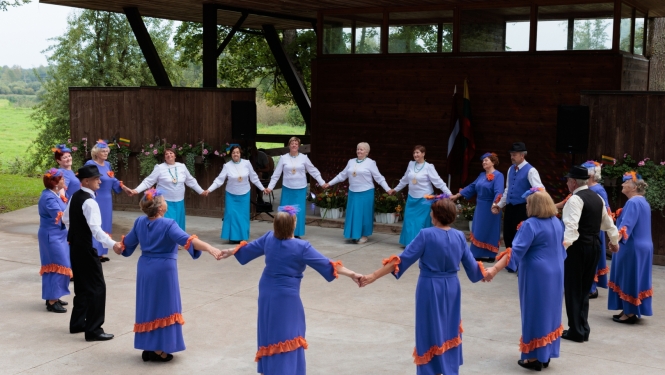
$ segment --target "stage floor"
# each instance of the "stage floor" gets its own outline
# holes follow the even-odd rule
[[[36,236],[39,222],[37,207],[32,207],[0,215],[0,295],[3,303],[0,324],[0,372],[4,374],[88,373],[161,374],[255,374],[257,287],[264,263],[260,258],[243,267],[234,258],[218,261],[206,254],[196,261],[182,253],[178,263],[185,324],[183,330],[187,350],[175,354],[174,360],[168,363],[143,363],[140,351],[133,349],[136,265],[139,254],[126,258],[110,253],[111,261],[103,264],[107,284],[106,331],[117,336],[109,342],[86,342],[82,334],[68,334],[69,313],[57,314],[47,312],[41,299],[40,263]],[[313,270],[307,269],[301,288],[307,319],[307,374],[413,374],[417,371],[411,357],[414,345],[414,292],[419,270],[414,265],[399,282],[388,276],[361,290],[345,276],[329,284]],[[665,267],[653,266],[654,316],[645,318],[633,326],[614,323],[607,308],[607,290],[601,289],[599,298],[591,301],[590,322],[592,330],[589,342],[583,344],[562,341],[561,357],[553,360],[546,372],[550,374],[663,374],[665,370]],[[502,271],[492,283],[471,284],[461,270],[464,364],[459,371],[463,374],[513,374],[530,372],[519,367],[520,312],[516,276]],[[381,265],[381,259],[401,251],[397,235],[376,232],[365,245],[355,245],[344,241],[341,229],[308,226],[305,239],[326,256],[344,261],[345,266],[361,273],[370,273]],[[188,232],[221,248],[229,247],[220,241],[221,219],[187,217]],[[114,212],[114,239],[126,233],[139,213],[134,212]],[[251,237],[256,238],[272,228],[270,222],[252,221]]]

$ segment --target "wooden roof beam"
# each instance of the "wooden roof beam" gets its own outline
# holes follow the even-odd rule
[[[146,27],[142,19],[138,8],[134,7],[125,7],[123,10],[131,27],[157,86],[172,87],[171,82]]]
[[[248,14],[246,13],[242,13],[241,17],[239,19],[233,27],[229,32],[229,33],[224,40],[217,50],[217,57],[219,57],[225,48],[231,40],[235,34],[240,28],[245,20],[248,16]]]

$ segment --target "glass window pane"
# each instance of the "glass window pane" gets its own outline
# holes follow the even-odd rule
[[[643,47],[644,42],[645,38],[645,14],[637,10],[636,13],[635,23],[634,42],[634,54],[642,55],[644,54]]]
[[[463,10],[461,14],[461,20],[460,51],[465,52],[519,51],[528,51],[530,31],[530,7],[515,7],[507,8]]]
[[[375,14],[359,14],[354,16],[356,24],[355,47],[355,54],[364,54],[381,53],[381,45],[380,41],[381,33],[381,26],[383,19],[383,13],[379,13]]]
[[[623,3],[621,9],[620,34],[620,50],[628,52],[631,52],[630,45],[632,38],[632,31],[631,27],[632,13],[633,8]]]
[[[323,54],[351,54],[352,23],[351,19],[343,19],[343,18],[324,16],[323,37]]]
[[[544,6],[538,6],[538,28],[536,46],[537,51],[568,50],[599,50],[612,49],[612,36],[614,9],[614,3],[597,3],[595,4],[583,4]]]
[[[443,10],[441,11],[413,12],[400,12],[390,13],[389,18],[389,36],[388,49],[389,53],[423,53],[452,52],[452,32],[453,10]],[[441,28],[441,40],[439,40],[439,28]]]

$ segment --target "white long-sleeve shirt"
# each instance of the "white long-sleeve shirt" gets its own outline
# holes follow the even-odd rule
[[[177,202],[184,200],[185,190],[185,184],[197,192],[197,194],[201,194],[203,190],[199,185],[197,181],[189,172],[184,164],[175,162],[172,166],[166,163],[162,163],[155,166],[152,173],[142,181],[142,182],[135,190],[140,193],[148,189],[157,183],[157,189],[161,190],[166,201]],[[178,183],[173,183],[174,178]]]
[[[395,189],[398,192],[408,185],[409,189],[409,196],[416,198],[421,198],[425,195],[430,194],[434,191],[432,184],[447,194],[452,195],[446,184],[441,178],[433,165],[426,162],[422,165],[416,166],[416,161],[411,161],[408,165],[406,172]]]
[[[584,204],[582,200],[579,196],[575,195],[578,191],[588,189],[588,186],[581,186],[574,190],[571,196],[566,203],[563,209],[562,218],[565,227],[564,234],[564,246],[566,249],[574,243],[579,237],[578,226]],[[618,244],[619,238],[619,233],[612,219],[608,214],[606,209],[604,200],[598,194],[598,199],[600,199],[603,205],[600,230],[606,231],[610,239],[610,243],[614,245]]]
[[[515,173],[514,170],[514,166],[511,166],[508,171],[505,179],[506,185],[501,199],[497,205],[502,209],[507,203],[508,192],[511,173]],[[527,178],[532,187],[544,187],[541,181],[538,171],[532,167],[527,174]],[[524,168],[528,163],[526,160],[516,166],[520,169]]]
[[[103,248],[112,249],[116,242],[105,232],[104,232],[101,226],[102,220],[99,206],[95,199],[95,193],[90,189],[82,186],[81,189],[90,195],[92,199],[88,199],[83,203],[82,210],[93,237],[105,247]],[[62,220],[69,231],[70,225],[69,214],[71,202],[73,200],[70,199],[63,215]]]
[[[348,177],[349,181],[349,190],[353,192],[363,192],[374,188],[374,180],[386,191],[391,190],[384,177],[379,171],[375,161],[369,158],[365,158],[362,162],[358,163],[358,159],[354,158],[355,159],[350,159],[343,171],[338,174],[335,178],[327,183],[331,186],[346,180]]]
[[[301,189],[307,187],[306,173],[308,173],[321,185],[325,184],[325,181],[321,178],[321,174],[317,168],[312,164],[307,155],[299,153],[295,158],[288,153],[281,156],[271,178],[271,181],[268,187],[272,191],[279,180],[280,175],[283,175],[283,186],[292,189]]]
[[[208,189],[209,193],[222,186],[228,178],[226,191],[231,194],[236,195],[243,195],[249,192],[251,188],[249,183],[250,181],[261,190],[265,190],[252,166],[248,160],[242,159],[236,164],[233,160],[225,163],[221,172]]]

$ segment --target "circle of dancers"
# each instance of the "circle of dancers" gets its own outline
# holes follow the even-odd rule
[[[484,171],[473,182],[453,195],[432,165],[425,160],[426,148],[418,144],[399,184],[391,189],[369,155],[369,143],[358,143],[355,156],[337,176],[327,183],[306,155],[299,152],[300,140],[294,136],[289,142],[289,152],[280,157],[268,187],[264,187],[249,161],[241,158],[242,150],[237,144],[231,148],[231,158],[209,188],[203,190],[184,165],[175,161],[175,152],[166,150],[163,162],[134,189],[128,188],[115,177],[108,161],[109,145],[99,140],[92,150],[92,159],[76,172],[72,171],[72,151],[61,144],[52,150],[58,166],[43,174],[44,189],[38,203],[40,222],[38,237],[41,263],[42,295],[48,312],[65,313],[67,303],[60,298],[70,294],[69,283],[76,277],[69,332],[84,333],[85,341],[106,341],[114,337],[104,331],[106,288],[102,268],[109,250],[128,258],[141,246],[137,267],[135,336],[134,347],[142,351],[142,361],[169,362],[175,353],[186,349],[181,328],[184,323],[178,279],[177,260],[180,249],[196,260],[205,251],[218,260],[233,257],[242,265],[264,256],[265,267],[259,282],[257,349],[254,359],[260,374],[305,374],[306,322],[299,290],[307,265],[329,282],[345,275],[361,288],[390,273],[398,280],[417,261],[420,269],[416,290],[414,363],[418,374],[458,374],[462,359],[461,289],[458,274],[460,263],[471,282],[490,282],[502,269],[517,273],[522,323],[519,366],[538,371],[549,367],[551,359],[559,357],[560,339],[581,343],[589,341],[591,331],[588,320],[589,300],[598,297],[598,288],[609,288],[608,309],[620,312],[611,318],[620,324],[633,324],[652,313],[651,267],[653,255],[650,207],[644,196],[648,186],[639,174],[630,171],[623,176],[622,191],[628,202],[612,214],[601,180],[601,165],[593,160],[572,168],[566,176],[570,196],[555,204],[543,186],[537,170],[526,161],[526,144],[516,141],[509,151],[511,164],[505,175],[498,171],[499,157],[495,152],[480,156]],[[349,195],[343,236],[356,244],[366,243],[373,230],[374,181],[389,194],[409,187],[403,227],[399,240],[405,250],[382,260],[382,267],[364,276],[345,267],[341,261],[329,259],[300,237],[305,234],[305,206],[308,173],[324,188],[349,180]],[[185,232],[185,185],[205,197],[227,183],[224,219],[220,237],[237,246],[221,250]],[[273,222],[273,230],[248,243],[250,182],[268,195],[282,177],[281,204]],[[136,219],[131,230],[118,241],[112,240],[112,192],[133,195],[143,193],[139,205],[143,215]],[[458,214],[455,199],[478,199],[469,246],[464,233],[451,227]],[[605,262],[606,235],[613,255],[611,273]],[[500,252],[501,210],[505,210],[503,237],[507,250]],[[563,326],[561,310],[565,302],[568,329]],[[434,196],[434,186],[444,193]],[[483,261],[496,264],[486,269]]]

